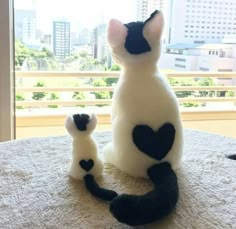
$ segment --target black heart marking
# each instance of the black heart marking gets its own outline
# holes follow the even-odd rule
[[[157,131],[155,131],[147,125],[137,125],[133,130],[132,137],[133,135],[133,141],[137,148],[144,153],[153,158],[158,160],[162,160],[168,153],[172,147],[175,137],[175,129],[173,125],[169,123],[166,123],[160,127]]]
[[[73,117],[74,122],[78,130],[83,131],[84,131],[88,128],[86,126],[89,122],[89,115],[85,114],[74,114]]]
[[[81,160],[79,163],[80,167],[86,171],[88,172],[89,171],[93,168],[94,164],[94,161],[91,159],[87,160]]]

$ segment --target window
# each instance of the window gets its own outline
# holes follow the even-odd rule
[[[186,59],[182,58],[175,58],[176,61],[185,62],[186,62]]]
[[[203,71],[209,71],[209,68],[201,67],[200,66],[200,70]]]
[[[175,67],[182,68],[186,68],[186,66],[184,65],[179,64],[175,64]]]
[[[46,53],[47,58],[41,58],[41,60],[34,58],[25,59],[15,67],[19,70],[25,69],[28,73],[33,70],[37,72],[40,71],[62,71],[66,75],[67,71],[71,71],[75,73],[79,71],[102,71],[105,69],[111,69],[113,63],[109,52],[109,48],[106,43],[106,29],[102,23],[104,19],[107,24],[108,14],[101,18],[96,14],[102,13],[107,14],[111,9],[100,9],[101,5],[105,2],[112,5],[113,10],[111,14],[112,17],[119,19],[125,23],[136,19],[137,13],[137,9],[133,7],[124,6],[121,14],[116,6],[122,2],[131,6],[132,2],[144,2],[136,0],[129,1],[103,0],[96,1],[90,0],[86,1],[68,0],[74,4],[79,4],[78,7],[73,7],[78,12],[74,15],[72,7],[64,7],[68,2],[65,0],[57,1],[57,6],[50,7],[52,0],[15,0],[15,2],[31,1],[35,3],[35,7],[41,6],[44,10],[37,15],[36,22],[31,20],[26,20],[25,27],[27,26],[28,30],[25,29],[25,38],[31,37],[36,26],[36,39],[40,44],[49,48],[51,52]],[[166,53],[171,55],[172,61],[167,62],[171,67],[180,71],[195,71],[199,70],[199,63],[201,62],[202,66],[201,70],[206,71],[217,70],[208,63],[210,57],[215,57],[212,55],[218,55],[219,51],[206,50],[202,51],[194,48],[196,43],[216,43],[220,42],[219,38],[223,31],[234,33],[235,24],[230,30],[231,24],[236,22],[230,19],[230,12],[225,16],[223,10],[225,4],[219,4],[225,1],[213,0],[212,2],[200,0],[192,1],[188,0],[188,5],[183,14],[183,23],[177,28],[168,24],[165,28],[170,28],[170,35],[163,34],[163,38],[166,49]],[[51,101],[51,96],[56,100],[72,101],[73,92],[60,92],[52,94],[48,88],[57,88],[57,86],[48,84],[46,77],[42,77],[35,80],[44,80],[46,89],[43,93],[37,93],[35,99],[32,98],[34,94],[23,91],[24,98],[18,98],[24,100],[16,104],[26,104],[32,102],[44,104],[39,110],[54,113],[62,110],[64,105],[60,104],[56,107],[45,105]],[[94,85],[88,85],[94,83],[95,79],[87,77],[76,79],[81,86],[81,94],[75,95],[76,99],[78,98],[76,110],[82,110],[88,107],[80,104],[80,98],[85,96],[86,100],[94,99],[98,95],[85,90],[84,87],[90,88]],[[176,34],[176,40],[182,40],[178,36],[182,37],[184,42],[188,43],[190,48],[183,49],[181,44],[176,44],[174,35]],[[29,113],[29,107],[18,106],[16,114]],[[61,83],[62,77],[56,83],[73,88],[75,87],[74,82],[75,76],[73,79],[69,77],[63,77],[68,78],[73,82],[69,86],[65,83]],[[94,105],[89,108],[98,108],[101,113],[109,108],[108,106],[100,106]],[[167,23],[179,23],[178,18],[172,18],[177,15],[173,12],[171,20],[166,20]],[[198,57],[193,55],[197,55],[200,53],[206,55],[205,62],[200,61],[198,63]],[[83,21],[82,17],[85,12],[90,12],[90,19]],[[48,31],[44,29],[40,21],[42,18],[49,26]],[[93,7],[88,8],[88,10],[83,9],[87,2],[94,2]],[[54,18],[60,19],[53,31],[53,24]],[[123,20],[126,9],[128,9],[129,19]],[[50,8],[51,17],[51,21],[47,18],[49,13],[43,12]],[[31,18],[35,18],[34,12],[30,12],[27,17]],[[30,44],[25,41],[21,42],[31,50]],[[147,9],[150,1],[145,0],[146,6],[145,10]],[[112,93],[108,92],[105,97],[109,99]],[[60,13],[56,16],[54,14],[61,7]],[[92,26],[89,21],[91,18],[95,21]],[[94,9],[96,16],[89,11]],[[29,86],[32,89],[38,82]],[[24,82],[30,78],[22,77]],[[19,76],[16,86],[20,85]],[[169,41],[174,43],[168,47]],[[178,8],[173,5],[173,11]],[[70,105],[65,110],[71,110]],[[174,5],[179,1],[172,1]],[[212,4],[216,1],[218,6]],[[17,40],[20,36],[16,34]],[[57,99],[57,93],[60,97]],[[78,20],[78,25],[75,20]],[[45,8],[45,2],[47,3]],[[105,78],[101,80],[105,81]]]

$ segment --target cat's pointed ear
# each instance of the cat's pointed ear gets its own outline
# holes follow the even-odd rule
[[[164,20],[163,15],[161,11],[155,11],[145,23],[144,29],[143,31],[145,38],[149,41],[154,42],[158,40],[160,40],[164,27]]]
[[[108,39],[109,45],[110,43],[111,48],[113,48],[117,47],[121,45],[124,45],[126,37],[127,37],[127,29],[124,25],[123,23],[118,20],[114,19],[111,19],[108,26],[108,32],[107,30]]]

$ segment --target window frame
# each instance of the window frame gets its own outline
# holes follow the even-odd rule
[[[15,96],[14,87],[15,83],[14,76],[14,52],[13,41],[14,36],[13,15],[13,0],[1,0],[0,3],[0,49],[1,53],[0,60],[0,142],[15,139],[15,110],[14,101]]]

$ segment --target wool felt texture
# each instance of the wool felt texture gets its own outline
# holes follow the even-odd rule
[[[181,160],[183,144],[182,132],[182,127],[177,99],[166,79],[158,70],[157,63],[160,55],[161,37],[164,25],[164,18],[161,12],[156,11],[144,22],[132,22],[124,25],[119,21],[114,19],[109,22],[108,31],[108,40],[114,59],[122,66],[122,70],[112,98],[112,141],[104,149],[104,157],[105,161],[112,164],[123,172],[132,176],[150,178],[147,171],[155,165],[162,167],[163,163],[168,162],[170,167],[167,171],[165,183],[160,187],[156,188],[158,181],[155,182],[154,189],[142,195],[120,194],[110,202],[110,210],[115,218],[121,222],[130,225],[142,225],[151,223],[159,219],[167,216],[176,205],[178,197],[178,186],[177,179],[173,179],[169,174],[175,175],[175,171],[171,170],[176,168]],[[165,194],[171,189],[169,196]]]
[[[71,136],[73,140],[72,144],[73,148],[71,154],[72,152],[72,159],[70,169],[70,174],[74,179],[83,180],[85,175],[90,174],[95,175],[93,176],[98,177],[102,175],[103,168],[103,164],[102,159],[98,157],[98,153],[96,141],[92,138],[91,134],[96,126],[97,120],[94,114],[89,115],[85,114],[76,114],[67,117],[65,121],[65,127],[68,132]]]
[[[132,226],[148,224],[151,222],[159,220],[169,215],[175,206],[177,202],[178,198],[178,187],[177,178],[175,172],[171,168],[170,163],[160,163],[162,164],[157,164],[148,169],[148,174],[150,178],[154,184],[154,189],[151,191],[143,195],[132,195],[124,194],[120,195],[113,199],[110,205],[110,210],[117,220],[121,222]]]
[[[106,189],[100,187],[95,180],[93,175],[89,174],[88,174],[84,176],[84,178],[85,184],[89,192],[93,195],[101,199],[101,200],[110,201],[115,198],[118,194],[114,191]]]
[[[151,20],[158,12],[156,9],[151,15],[145,22],[139,22],[141,21],[135,22],[131,22],[124,25],[128,28],[128,33],[125,42],[125,47],[127,51],[131,54],[139,54],[151,51],[151,48],[147,41],[143,35],[143,31],[145,24]]]
[[[85,114],[74,114],[73,116],[74,122],[77,128],[81,131],[85,131],[86,129],[86,125],[88,124],[89,120],[89,115]]]
[[[126,50],[130,53],[133,54],[139,54],[151,51],[151,47],[149,45],[147,41],[143,36],[142,31],[143,33],[144,23],[142,22],[132,22],[124,25],[128,28],[128,34],[126,38],[125,45]]]
[[[87,159],[89,160],[81,160],[79,163],[80,167],[86,171],[87,171],[87,172],[91,170],[94,165],[94,161],[91,159]]]
[[[114,19],[110,21],[108,28],[108,40],[113,56],[117,62],[121,64],[122,70],[112,98],[112,141],[104,149],[104,157],[105,161],[114,165],[123,172],[136,177],[144,177],[148,179],[147,170],[156,163],[169,162],[174,170],[178,165],[181,159],[183,145],[182,130],[182,126],[177,99],[166,79],[158,70],[157,64],[160,54],[161,35],[164,27],[164,18],[161,12],[155,11],[147,21],[143,23],[142,35],[147,41],[151,47],[151,51],[135,55],[128,52],[125,47],[125,42],[129,35],[129,29],[119,21]],[[139,38],[133,35],[134,40]]]
[[[26,139],[0,143],[0,228],[8,229],[35,228],[43,229],[48,228],[89,229],[93,228],[116,229],[130,229],[134,227],[120,223],[112,216],[106,202],[95,198],[88,192],[83,181],[77,181],[69,177],[68,172],[72,158],[71,152],[72,148],[72,139],[68,136]],[[199,228],[197,229],[215,228],[234,229],[236,220],[236,161],[228,159],[225,155],[233,155],[236,151],[236,139],[190,130],[184,130],[184,137],[185,143],[182,161],[179,168],[175,170],[178,179],[179,189],[179,199],[173,212],[164,220],[148,225],[136,228],[181,229],[186,228],[190,229]],[[129,194],[142,195],[153,189],[153,183],[149,180],[131,177],[121,172],[110,164],[105,164],[102,177],[96,179],[102,187],[108,187],[120,194],[125,193]],[[111,133],[105,132],[93,135],[99,147],[99,152],[102,152],[103,146],[111,140]]]
[[[141,151],[151,157],[158,160],[161,160],[167,155],[171,148],[173,144],[175,137],[175,129],[173,125],[169,123],[167,123],[163,125],[156,131],[153,130],[153,129],[146,125],[137,125],[133,130],[133,139],[134,143],[139,149]]]
[[[228,158],[234,160],[236,160],[236,154],[231,154],[233,155],[227,155]]]
[[[93,175],[89,174],[89,172],[95,164],[93,159],[83,160],[85,159],[79,161],[78,165],[88,173],[84,177],[85,184],[89,192],[96,197],[106,201],[110,201],[110,211],[117,220],[123,223],[134,226],[147,224],[149,223],[168,216],[175,206],[178,198],[178,185],[175,173],[168,162],[154,165],[148,169],[147,173],[149,177],[154,183],[154,190],[142,195],[130,195],[126,194],[118,195],[115,191],[106,189],[99,186]],[[172,146],[175,134],[175,130],[172,124],[166,123],[159,128],[157,132],[153,131],[150,127],[144,125],[135,127],[133,133],[133,139],[143,153],[160,160],[164,158]],[[67,127],[69,126],[68,132],[71,132],[71,129],[77,128],[78,136],[73,138],[74,143],[76,140],[81,146],[86,145],[86,149],[93,145],[94,143],[89,133],[86,135],[87,126],[96,117],[92,114],[91,116],[83,114],[74,114],[73,121],[69,115],[66,119]],[[82,155],[86,156],[86,150],[84,151],[84,152],[74,145],[73,152],[73,156],[76,154],[78,158]],[[80,117],[86,117],[85,119],[87,123],[84,126],[84,119]],[[85,144],[84,140],[89,137],[90,141],[87,140]],[[81,173],[78,173],[77,177],[80,177]],[[72,126],[67,124],[71,121]],[[81,129],[82,124],[85,128]],[[73,160],[72,165],[76,162]]]

